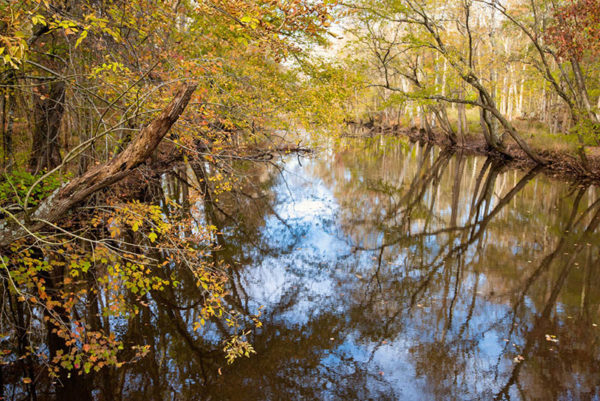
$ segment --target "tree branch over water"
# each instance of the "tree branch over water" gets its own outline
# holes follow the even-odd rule
[[[28,216],[14,216],[6,218],[0,224],[0,248],[6,247],[15,241],[43,228],[47,222],[53,223],[58,221],[67,213],[94,193],[123,179],[151,155],[172,126],[180,117],[190,100],[192,95],[196,88],[196,84],[187,84],[178,91],[171,102],[152,122],[142,129],[133,141],[120,153],[111,160],[103,164],[94,167],[80,177],[74,179],[59,189],[44,201]]]

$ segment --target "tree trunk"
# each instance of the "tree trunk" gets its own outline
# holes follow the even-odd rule
[[[453,145],[457,143],[457,136],[448,118],[446,109],[443,105],[439,104],[437,105],[431,106],[431,110],[432,110],[440,125],[440,127],[446,134],[448,138]]]
[[[17,239],[29,236],[43,228],[46,224],[57,222],[68,212],[94,193],[110,185],[119,181],[128,175],[151,155],[163,138],[185,109],[196,87],[194,84],[188,84],[179,91],[171,102],[156,119],[142,129],[126,149],[104,164],[93,167],[84,174],[72,180],[67,184],[58,189],[41,203],[39,207],[26,220],[24,216],[7,217],[4,221],[0,221],[0,249],[5,248]]]
[[[489,148],[495,150],[499,151],[503,153],[504,149],[504,146],[500,138],[497,133],[496,125],[494,123],[491,113],[487,110],[480,108],[480,123],[483,133],[484,137]]]
[[[457,118],[458,134],[464,139],[469,133],[469,129],[466,114],[466,105],[461,103],[457,104]],[[464,100],[465,96],[464,85],[461,85],[461,88],[458,97],[460,100]]]
[[[513,139],[522,150],[533,160],[537,163],[543,165],[548,164],[548,161],[542,158],[534,151],[527,144],[520,136],[514,127],[497,109],[493,101],[486,90],[475,75],[471,74],[462,77],[463,79],[472,86],[479,91],[481,101],[483,106],[482,109],[482,114],[486,117],[484,112],[488,111],[488,118],[495,117],[505,130]],[[504,153],[502,147],[496,150],[498,150]]]
[[[522,76],[520,82],[520,86],[518,102],[518,106],[517,115],[519,116],[523,116],[523,106],[524,90],[524,86],[525,78],[526,77]],[[522,70],[522,74],[524,74],[525,70],[525,65],[523,65]]]
[[[583,109],[587,112],[588,116],[591,120],[595,122],[597,121],[595,113],[594,114],[593,109],[585,83],[585,79],[581,70],[580,64],[576,59],[572,59],[571,64],[575,79],[576,86],[579,93],[579,97],[581,100]]]
[[[12,143],[15,103],[14,88],[12,87],[15,83],[15,75],[13,69],[7,73],[8,78],[5,82],[7,87],[2,95],[2,118],[0,122],[1,124],[3,151],[3,160],[2,160],[4,172],[8,173],[11,171],[14,164],[14,151]]]
[[[45,170],[50,170],[61,164],[62,160],[60,153],[60,146],[58,138],[62,117],[64,113],[65,87],[65,82],[59,81],[48,85],[47,90],[43,90],[41,95],[34,94],[34,109],[33,114],[34,122],[31,155],[28,163],[30,171],[35,174]]]

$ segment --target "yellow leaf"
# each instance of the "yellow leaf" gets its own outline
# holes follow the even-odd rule
[[[83,30],[76,42],[75,47],[76,49],[82,41],[87,37],[88,33],[88,31],[87,30]]]

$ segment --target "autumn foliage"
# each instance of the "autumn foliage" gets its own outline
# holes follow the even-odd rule
[[[587,54],[598,56],[600,53],[600,0],[571,0],[565,4],[560,6],[555,10],[554,19],[547,31],[547,35],[550,42],[557,47],[560,57],[581,59]]]
[[[227,264],[215,257],[221,233],[209,211],[220,210],[219,200],[243,184],[244,178],[235,176],[231,167],[234,160],[259,158],[277,144],[274,131],[288,129],[297,121],[313,119],[319,111],[313,94],[302,82],[309,79],[308,46],[325,43],[333,3],[298,0],[115,1],[27,0],[0,2],[0,71],[2,159],[0,174],[0,277],[3,294],[0,322],[0,362],[10,373],[9,378],[31,396],[38,378],[56,379],[58,393],[78,384],[74,377],[136,361],[150,351],[148,344],[131,343],[118,329],[120,321],[137,318],[158,302],[168,302],[176,291],[195,291],[203,301],[195,307],[189,338],[202,336],[205,325],[222,320],[229,336],[217,349],[224,351],[224,362],[254,352],[246,329],[261,323],[253,316],[242,318],[222,304],[228,292]],[[190,185],[183,196],[173,196],[163,182],[170,178]],[[185,96],[172,111],[168,109],[182,92]]]

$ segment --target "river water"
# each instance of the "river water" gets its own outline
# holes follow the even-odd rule
[[[142,313],[137,321],[123,322],[122,333],[152,347],[149,355],[110,374],[95,376],[92,393],[96,399],[163,400],[213,399],[218,400],[600,400],[600,296],[599,252],[600,194],[598,187],[562,182],[537,171],[510,170],[496,161],[444,151],[431,146],[389,138],[350,140],[342,147],[325,149],[307,158],[291,155],[278,167],[254,171],[256,186],[230,217],[221,216],[220,257],[231,267],[230,307],[254,315],[262,306],[261,327],[252,329],[248,337],[257,353],[228,365],[220,352],[212,352],[222,342],[217,323],[197,332],[191,326],[197,318],[192,294],[173,295],[193,306],[166,309],[164,301]]]
[[[535,171],[514,171],[484,157],[463,156],[418,143],[408,144],[391,137],[352,141],[340,150],[324,150],[309,159],[290,157],[280,171],[272,172],[264,187],[268,201],[254,217],[252,233],[225,235],[227,257],[236,267],[232,282],[237,305],[252,313],[263,305],[262,327],[250,337],[258,354],[221,368],[221,375],[207,372],[202,379],[190,377],[177,360],[172,360],[173,390],[164,392],[164,397],[251,400],[343,399],[348,400],[439,400],[506,399],[517,400],[600,399],[600,297],[599,252],[600,194],[597,187],[560,182]],[[191,362],[186,368],[195,372],[199,368]]]

